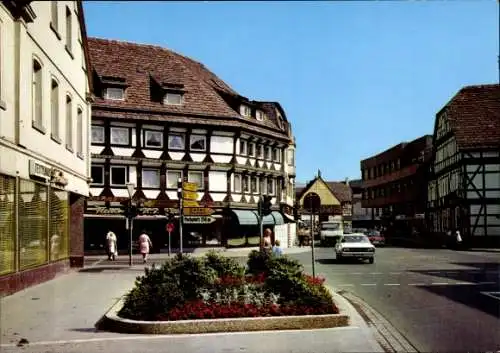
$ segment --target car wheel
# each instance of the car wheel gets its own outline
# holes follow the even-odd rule
[[[373,257],[369,259],[369,263],[372,264],[374,263],[374,258]]]

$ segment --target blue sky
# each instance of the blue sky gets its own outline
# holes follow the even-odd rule
[[[498,83],[499,19],[498,1],[458,1],[291,2],[84,2],[88,36],[92,36],[161,45],[200,61],[241,94],[251,99],[279,101],[285,109],[297,140],[297,182],[305,182],[313,178],[319,168],[328,181],[359,178],[360,160],[382,151],[397,143],[432,133],[435,114],[463,85]]]

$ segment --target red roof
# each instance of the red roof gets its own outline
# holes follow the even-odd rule
[[[165,114],[165,118],[170,115],[193,119],[193,117],[227,119],[239,121],[245,124],[250,123],[258,128],[272,129],[273,133],[288,138],[288,130],[289,124],[283,112],[284,125],[280,127],[274,113],[276,109],[282,112],[281,106],[275,102],[263,102],[251,101],[241,96],[202,64],[196,61],[167,49],[158,46],[94,38],[88,38],[89,50],[93,67],[98,81],[117,82],[126,87],[126,97],[124,101],[103,99],[97,89],[93,110],[97,115],[107,115],[111,111],[119,112],[122,118],[134,118],[131,112],[141,112],[146,120],[149,114]],[[162,87],[173,87],[183,91],[183,105],[165,105],[156,97],[152,89],[156,85]],[[267,117],[264,121],[258,121],[254,118],[242,117],[236,107],[232,106],[225,98],[229,96],[236,101],[247,102],[257,106],[265,112]]]
[[[445,111],[450,123],[450,126],[456,138],[459,149],[479,149],[500,148],[500,84],[491,84],[485,85],[467,86],[461,89],[441,111]]]

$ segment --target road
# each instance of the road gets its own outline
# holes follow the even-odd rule
[[[387,247],[377,249],[375,263],[337,263],[332,248],[316,248],[316,274],[326,277],[328,283],[337,289],[342,289],[360,298],[379,312],[393,325],[421,352],[437,351],[442,352],[495,352],[500,351],[500,293],[500,253],[467,251],[461,252],[444,249],[412,249]],[[311,272],[311,252],[290,255],[303,263],[307,271]]]

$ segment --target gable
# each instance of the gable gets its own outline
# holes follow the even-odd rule
[[[321,200],[321,205],[340,205],[339,201],[332,192],[325,182],[318,177],[308,189],[303,191],[299,201],[300,206],[304,206],[304,199],[306,195],[310,192],[317,193]]]
[[[438,140],[451,131],[451,128],[450,123],[445,110],[438,118],[437,121],[435,135],[436,140]]]

